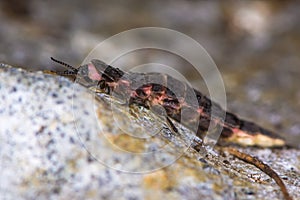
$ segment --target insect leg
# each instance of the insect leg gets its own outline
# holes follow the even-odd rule
[[[284,183],[277,173],[269,166],[257,158],[245,153],[243,153],[233,148],[227,148],[227,151],[234,156],[242,160],[255,166],[272,178],[277,184],[280,188],[286,200],[292,200],[292,197],[290,196]]]
[[[170,118],[166,116],[166,120],[167,124],[174,133],[178,133],[178,130],[170,119]]]
[[[98,85],[100,89],[104,91],[104,93],[108,94],[109,95],[111,90],[110,89],[109,85],[104,81],[106,80],[101,79],[103,80],[101,80],[97,83],[97,87]]]

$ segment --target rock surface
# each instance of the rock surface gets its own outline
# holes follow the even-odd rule
[[[174,136],[163,122],[148,111],[140,108],[130,114],[128,109],[123,107],[120,103],[105,96],[98,100],[84,88],[72,82],[65,78],[41,73],[32,73],[1,64],[0,71],[0,178],[0,199],[163,199],[283,199],[282,194],[274,181],[258,169],[225,153],[219,147],[205,156],[187,148],[187,142],[193,138],[193,134],[179,125],[180,136]],[[294,199],[300,199],[299,189],[300,185],[300,151],[296,149],[270,149],[238,148],[242,151],[258,157],[273,168],[281,176]]]

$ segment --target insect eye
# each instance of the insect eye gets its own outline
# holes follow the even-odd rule
[[[79,70],[79,73],[78,74],[82,77],[88,77],[88,69],[83,67],[82,66]]]

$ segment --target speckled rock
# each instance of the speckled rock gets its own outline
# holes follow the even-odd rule
[[[0,178],[0,199],[157,199],[267,199],[282,199],[282,195],[274,181],[254,167],[232,157],[218,148],[214,152],[203,154],[188,148],[188,141],[193,139],[193,134],[177,124],[182,135],[174,137],[161,120],[150,112],[140,108],[136,108],[136,112],[123,107],[119,102],[104,96],[97,101],[92,93],[65,78],[46,74],[40,72],[32,73],[1,64],[0,71]],[[275,169],[284,180],[293,197],[299,199],[300,154],[299,150],[293,149],[276,150],[247,148],[240,150],[256,155]]]

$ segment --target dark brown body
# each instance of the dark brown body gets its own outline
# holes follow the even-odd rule
[[[219,105],[211,100],[200,92],[190,87],[186,84],[168,75],[156,73],[137,73],[125,72],[107,65],[101,61],[92,59],[91,63],[80,67],[78,74],[84,79],[81,82],[88,87],[105,88],[107,92],[116,97],[125,100],[130,104],[134,103],[147,108],[151,108],[157,106],[163,107],[167,116],[188,127],[195,131],[199,137],[203,138],[204,134],[208,131],[209,127],[221,129],[221,137],[222,141],[244,145],[269,147],[285,145],[285,141],[272,132],[261,127],[251,122],[239,118],[235,115],[229,112],[224,111]]]
[[[199,137],[203,138],[204,133],[210,130],[211,126],[221,128],[221,141],[225,141],[242,145],[254,145],[264,147],[269,147],[284,146],[286,142],[273,133],[251,122],[239,119],[236,115],[224,111],[220,106],[209,99],[200,92],[169,76],[157,73],[144,74],[138,73],[126,73],[118,69],[107,65],[101,61],[92,59],[91,63],[81,66],[77,69],[61,61],[51,58],[53,60],[63,65],[72,70],[67,72],[68,75],[74,75],[74,80],[96,92],[96,94],[104,92],[132,104],[137,104],[147,108],[160,107],[164,109],[167,116],[167,123],[172,124],[168,116],[185,125],[196,132]],[[236,149],[232,148],[226,148],[230,154],[255,166],[260,169],[273,178],[280,188],[286,200],[292,199],[288,192],[286,187],[279,175],[270,167],[258,159],[248,154],[240,152]],[[177,129],[172,125],[173,130]]]

